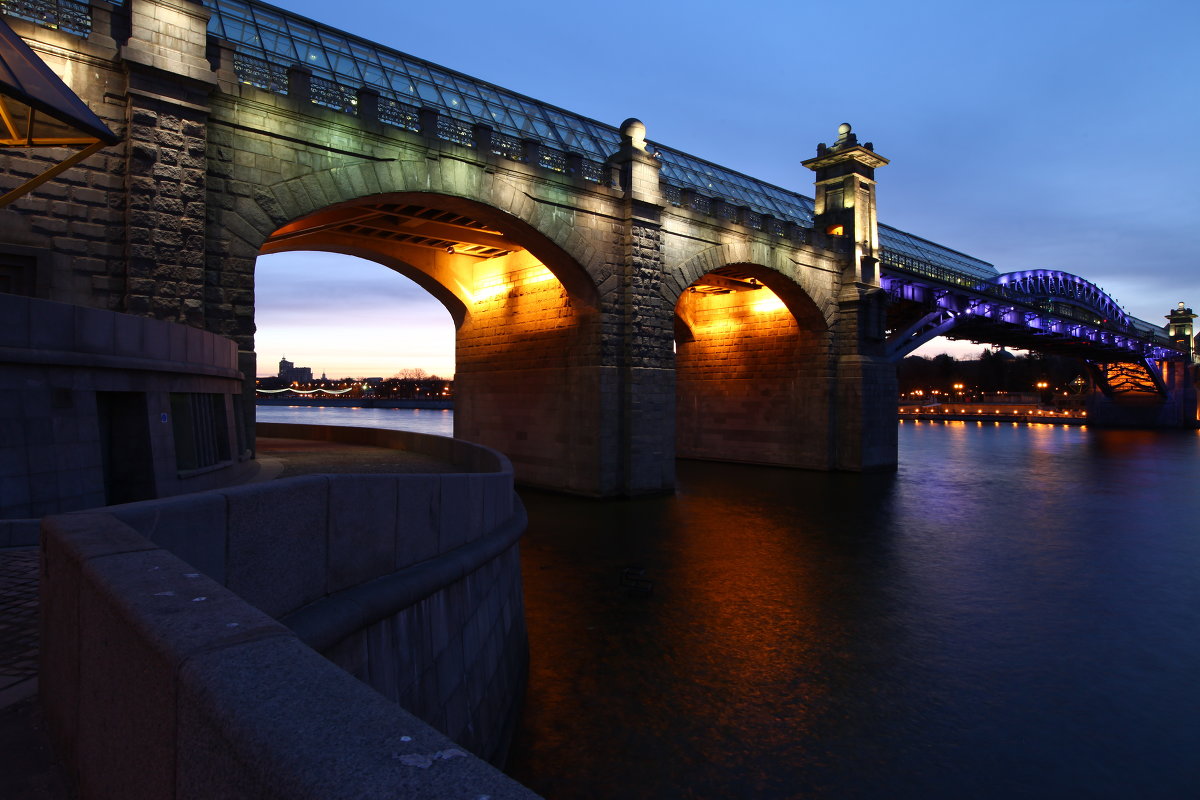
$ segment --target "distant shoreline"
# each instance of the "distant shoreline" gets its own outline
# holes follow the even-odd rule
[[[899,412],[898,417],[901,421],[910,420],[934,422],[947,421],[1005,422],[1031,424],[1047,424],[1076,426],[1087,425],[1088,421],[1085,417],[1001,413],[982,414],[913,412]]]
[[[453,399],[383,399],[361,398],[342,398],[332,397],[316,398],[291,396],[286,398],[270,398],[256,397],[255,406],[279,406],[346,407],[407,409],[454,409]]]

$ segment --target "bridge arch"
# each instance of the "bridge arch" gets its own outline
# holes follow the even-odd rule
[[[728,268],[746,266],[754,271],[754,277],[777,294],[795,317],[811,328],[829,330],[837,319],[836,286],[841,283],[829,279],[824,285],[820,281],[821,274],[811,270],[797,268],[796,264],[787,258],[781,248],[772,247],[757,241],[745,241],[719,245],[704,250],[679,263],[674,269],[676,281],[664,283],[664,295],[668,302],[676,306],[685,292],[704,275]]]
[[[536,200],[519,182],[459,161],[423,158],[408,160],[367,161],[306,173],[233,195],[234,201],[222,221],[257,253],[270,238],[293,223],[317,213],[371,200],[425,204],[476,219],[519,241],[529,242],[528,247],[578,299],[596,305],[596,281],[591,278],[599,266],[597,251],[579,232],[577,221],[555,205]]]
[[[824,310],[802,284],[789,276],[767,247],[757,254],[773,265],[735,259],[750,254],[751,247],[725,247],[691,259],[679,272],[691,279],[675,299],[676,367],[676,453],[681,457],[826,469],[830,455],[831,393],[821,377],[830,371],[832,326]]]
[[[594,280],[577,256],[587,256],[586,240],[573,229],[568,213],[553,213],[508,182],[457,161],[450,167],[430,158],[416,162],[373,163],[333,168],[262,187],[231,205],[243,224],[229,226],[257,254],[307,250],[343,253],[373,261],[417,281],[449,310],[456,326],[456,435],[504,451],[523,483],[594,494],[602,480],[602,444],[589,417],[601,414],[600,299]]]
[[[1047,311],[1062,311],[1064,306],[1093,314],[1095,319],[1088,321],[1100,324],[1108,324],[1122,328],[1129,328],[1132,324],[1129,316],[1112,297],[1095,284],[1081,277],[1058,270],[1038,269],[1001,274],[981,284],[978,289],[993,294],[1034,305],[1045,305]]]

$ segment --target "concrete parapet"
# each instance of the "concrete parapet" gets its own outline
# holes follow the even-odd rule
[[[517,544],[525,514],[512,491],[512,472],[503,456],[461,441],[450,448],[461,460],[500,467],[490,472],[429,475],[319,475],[45,518],[42,529],[41,693],[50,727],[83,797],[454,797],[533,798],[532,794],[476,757],[503,759],[528,667]],[[411,433],[408,444],[432,447],[436,438]]]

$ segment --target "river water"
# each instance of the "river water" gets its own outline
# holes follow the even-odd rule
[[[531,519],[522,554],[531,650],[530,691],[508,771],[547,798],[1181,798],[1200,797],[1200,434],[1004,424],[902,422],[900,469],[888,475],[831,474],[682,461],[675,495],[627,501],[593,501],[523,490]],[[651,587],[622,585],[626,569],[636,569]]]
[[[396,409],[380,408],[258,405],[256,409],[256,420],[265,422],[362,427],[405,430],[445,436],[453,436],[453,411],[448,409]]]

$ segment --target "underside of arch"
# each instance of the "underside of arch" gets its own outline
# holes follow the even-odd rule
[[[598,293],[583,267],[532,225],[480,202],[427,193],[391,193],[339,203],[295,219],[270,234],[262,248],[263,253],[308,250],[347,253],[380,263],[416,281],[446,306],[456,324],[455,436],[494,447],[507,455],[522,483],[598,494],[601,444],[589,415],[598,409],[603,375],[600,363]]]
[[[381,263],[413,279],[442,302],[460,326],[469,310],[476,292],[476,276],[494,282],[495,267],[507,260],[541,264],[564,287],[574,301],[596,309],[599,300],[596,288],[582,267],[544,235],[522,220],[479,202],[446,195],[406,192],[368,197],[337,204],[288,222],[269,236],[261,249],[263,253],[309,250],[344,252]]]

